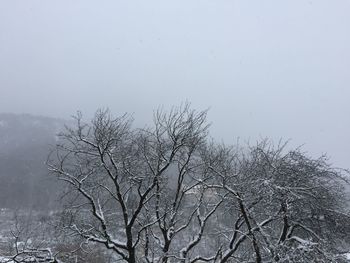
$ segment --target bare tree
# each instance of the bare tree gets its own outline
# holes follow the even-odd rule
[[[208,187],[226,190],[231,198],[227,198],[227,205],[235,218],[231,227],[223,231],[228,237],[229,243],[218,262],[227,262],[234,259],[238,262],[272,262],[308,262],[315,260],[322,262],[343,262],[339,245],[339,241],[348,239],[350,228],[347,223],[350,218],[350,213],[345,201],[344,190],[344,183],[347,183],[346,171],[332,168],[324,157],[317,159],[310,159],[298,150],[286,151],[284,145],[274,146],[266,140],[256,146],[234,156],[226,153],[232,150],[223,147],[218,152],[217,162],[209,166],[217,175],[216,182]]]
[[[91,125],[82,124],[81,114],[76,117],[77,129],[67,129],[67,133],[61,134],[62,143],[56,147],[55,159],[51,158],[48,163],[50,170],[69,186],[69,194],[71,201],[69,208],[73,216],[67,227],[89,242],[101,243],[108,249],[112,250],[127,262],[135,262],[141,257],[149,262],[159,261],[166,262],[169,257],[187,259],[189,252],[200,242],[207,221],[221,203],[221,199],[212,204],[204,200],[206,189],[200,187],[200,183],[207,175],[198,153],[205,143],[208,126],[205,122],[206,112],[196,112],[190,109],[189,104],[173,110],[169,114],[159,111],[155,114],[154,128],[140,129],[132,129],[129,116],[113,119],[107,111],[98,111]],[[170,246],[175,237],[188,228],[193,228],[193,224],[197,224],[196,237],[178,251],[170,250]],[[193,198],[193,206],[188,206],[189,202],[184,201]],[[191,190],[197,194],[189,194]]]
[[[298,150],[287,151],[283,145],[275,147],[266,141],[242,150],[210,142],[206,120],[206,111],[196,112],[187,104],[167,112],[160,110],[155,113],[153,126],[142,129],[133,128],[130,116],[126,115],[114,119],[108,111],[98,111],[90,124],[83,123],[81,113],[76,118],[76,128],[69,128],[60,135],[61,140],[48,159],[49,170],[68,186],[64,194],[66,202],[65,219],[61,227],[82,239],[82,248],[88,244],[98,244],[115,253],[115,259],[127,262],[167,263],[176,262],[190,263],[199,262],[286,262],[293,258],[293,262],[310,262],[310,257],[325,262],[341,262],[339,241],[345,241],[350,232],[350,227],[346,223],[349,218],[349,213],[344,205],[343,185],[345,171],[332,168],[323,157],[319,159],[311,159]]]

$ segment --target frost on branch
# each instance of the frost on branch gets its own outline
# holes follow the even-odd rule
[[[292,258],[297,262],[308,262],[313,256],[328,262],[341,262],[340,253],[348,246],[339,247],[339,241],[349,245],[349,214],[344,205],[344,188],[346,171],[332,168],[324,157],[313,160],[298,150],[288,150],[282,145],[273,146],[269,141],[263,141],[254,146],[242,147],[233,147],[213,142],[208,138],[208,128],[205,111],[199,112],[192,110],[188,104],[167,112],[160,110],[155,112],[153,126],[141,129],[133,127],[132,120],[127,114],[114,119],[108,111],[98,111],[90,124],[83,123],[81,115],[76,116],[76,127],[67,129],[60,137],[60,142],[53,151],[48,161],[49,170],[66,185],[65,199],[67,211],[72,215],[62,227],[73,235],[79,236],[84,244],[97,244],[114,253],[114,258],[128,263],[141,262],[192,262],[287,262]]]

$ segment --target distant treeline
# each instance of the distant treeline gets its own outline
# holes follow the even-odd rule
[[[51,146],[55,145],[57,133],[64,127],[64,121],[51,118],[28,115],[0,114],[0,207],[7,208],[23,208],[46,209],[56,207],[57,194],[59,191],[57,184],[52,184],[45,162]]]

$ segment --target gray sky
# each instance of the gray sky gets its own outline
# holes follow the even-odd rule
[[[306,144],[303,148],[315,156],[327,151],[336,165],[350,168],[350,85],[350,0],[274,0],[255,1],[243,0],[148,0],[126,1],[112,0],[98,1],[78,0],[36,1],[0,0],[0,112],[28,113],[67,118],[79,109],[89,117],[99,107],[108,107],[117,115],[127,111],[136,113],[134,118],[145,121],[149,120],[153,110],[159,106],[177,105],[186,100],[192,102],[193,107],[200,109],[210,107],[209,120],[213,123],[212,134],[216,139],[232,142],[238,137],[253,141],[261,137],[292,139],[292,145]]]

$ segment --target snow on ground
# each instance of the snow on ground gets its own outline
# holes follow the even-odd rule
[[[0,263],[15,263],[11,260],[10,262],[9,259],[1,256],[0,256]]]

